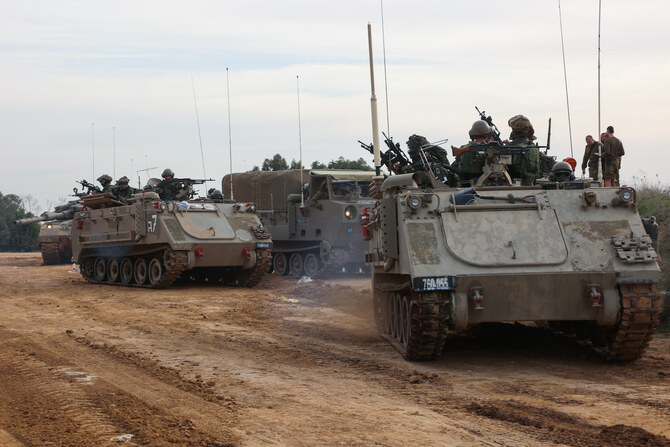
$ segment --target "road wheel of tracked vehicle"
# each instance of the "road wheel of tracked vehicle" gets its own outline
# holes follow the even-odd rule
[[[289,262],[290,276],[299,276],[302,274],[303,266],[303,261],[302,256],[298,253],[293,253],[290,258]]]
[[[148,271],[148,277],[149,283],[153,286],[157,284],[163,276],[164,270],[160,259],[155,257],[150,261]]]
[[[311,277],[317,274],[320,268],[319,263],[318,257],[313,253],[309,253],[305,255],[303,263],[304,273],[306,276]]]
[[[111,258],[107,263],[107,276],[109,281],[112,282],[116,282],[119,278],[120,269],[118,260],[114,258]]]
[[[288,263],[286,255],[283,253],[275,253],[273,260],[273,270],[275,275],[283,276],[287,274],[288,270]]]
[[[408,291],[385,291],[381,293],[375,293],[374,308],[375,318],[379,332],[408,360],[415,361],[433,360],[441,353],[447,334],[447,326],[449,315],[449,302],[446,296],[438,292],[412,293]]]
[[[135,281],[138,285],[142,285],[146,282],[148,274],[148,269],[147,262],[144,258],[140,257],[135,260],[133,271],[134,271],[134,277]]]
[[[120,279],[121,283],[126,284],[126,285],[131,283],[133,278],[133,266],[132,262],[130,258],[125,257],[122,260],[119,267],[119,271]]]
[[[95,259],[94,272],[94,279],[97,281],[104,281],[106,276],[107,270],[107,264],[104,258],[99,257]]]

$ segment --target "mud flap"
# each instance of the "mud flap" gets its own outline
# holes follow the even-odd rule
[[[453,311],[452,310],[454,328],[457,330],[464,330],[468,328],[469,311],[468,304],[468,299],[467,294],[463,292],[459,292],[455,293],[452,292],[451,296],[454,302],[452,307]]]
[[[599,326],[614,326],[617,322],[619,310],[619,292],[615,289],[606,289],[602,291],[603,301],[602,313],[600,317],[595,323]]]

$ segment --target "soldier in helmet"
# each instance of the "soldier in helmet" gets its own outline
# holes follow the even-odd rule
[[[420,155],[420,151],[422,147],[428,163],[432,163],[438,180],[450,179],[451,172],[443,166],[450,166],[447,153],[442,147],[433,145],[423,136],[415,134],[408,138],[407,144],[408,148],[408,154],[411,158],[412,164],[404,168],[403,173],[414,172],[421,172],[422,178],[422,184],[427,185],[431,184],[429,177]]]
[[[177,200],[179,193],[185,188],[182,184],[174,179],[174,173],[170,168],[166,168],[161,175],[163,180],[156,185],[155,190],[159,195],[162,200]]]
[[[111,184],[112,180],[112,177],[106,174],[104,174],[97,178],[97,181],[101,184],[102,188],[100,192],[104,194],[105,193],[111,193],[113,188]]]
[[[561,161],[554,164],[548,177],[550,181],[557,182],[573,181],[575,178],[574,172],[570,164],[564,161]]]
[[[116,184],[112,191],[120,201],[125,202],[132,197],[132,195],[136,192],[135,188],[129,186],[129,177],[123,176],[117,180]]]
[[[473,146],[482,145],[488,143],[492,137],[493,131],[487,122],[483,120],[476,120],[469,131],[470,142],[458,148],[452,146],[452,150],[456,158],[453,165],[465,178],[471,180],[476,179],[483,174],[484,157],[476,155],[471,149]]]
[[[512,155],[512,164],[510,170],[510,175],[515,178],[520,178],[523,185],[527,186],[533,184],[537,178],[539,178],[541,169],[539,148],[532,142],[536,139],[533,127],[528,118],[522,115],[516,115],[508,120],[508,124],[512,130],[509,140],[504,141],[513,146],[529,147],[524,152]]]
[[[210,188],[207,194],[207,198],[215,202],[216,203],[223,203],[224,199],[223,193],[215,188]]]

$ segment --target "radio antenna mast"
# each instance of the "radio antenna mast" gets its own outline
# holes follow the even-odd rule
[[[562,55],[563,63],[564,79],[566,96],[567,110],[569,133],[570,145],[571,153],[571,157],[574,157],[573,148],[572,138],[571,123],[570,110],[568,90],[568,86],[566,66],[565,55],[564,42],[562,20],[561,8],[560,4],[560,0],[558,0],[559,19],[561,39]]]
[[[234,201],[233,186],[233,176],[232,153],[231,123],[230,103],[229,86],[229,70],[230,69],[226,68],[226,76],[227,98],[228,122],[229,151],[230,175],[230,181],[231,195],[230,199]]]
[[[203,173],[203,178],[205,179],[207,178],[205,170],[205,166],[204,157],[203,147],[201,135],[201,131],[199,119],[198,109],[195,89],[193,76],[191,76],[192,86],[194,101],[196,117],[197,126],[199,139],[200,148]],[[207,184],[205,180],[204,185],[206,191],[207,189]]]
[[[597,141],[600,141],[601,125],[601,85],[600,81],[601,65],[600,61],[601,49],[600,43],[601,35],[601,6],[602,0],[599,0],[598,29],[598,47],[597,51],[598,55],[597,60],[597,86],[598,92],[597,96],[598,102],[598,130]],[[602,154],[602,143],[599,147],[598,168],[598,181],[602,183],[600,184],[604,186],[603,179]]]
[[[387,135],[391,136],[390,129],[389,109],[388,98],[387,72],[386,52],[385,45],[385,36],[384,19],[384,15],[383,0],[380,0],[381,6],[381,16],[382,32],[383,54],[384,77],[385,97],[386,118],[387,124]]]
[[[378,119],[376,94],[375,94],[373,60],[371,26],[369,22],[367,26],[368,36],[369,56],[371,84],[371,100],[370,98],[371,106],[372,123],[373,139],[374,161],[376,175],[379,176],[381,168],[381,160],[379,142]]]
[[[299,147],[299,161],[300,177],[301,199],[301,207],[304,207],[304,199],[303,176],[302,153],[301,130],[300,100],[299,77],[298,75],[296,76],[297,82],[297,95],[298,117],[298,125]]]

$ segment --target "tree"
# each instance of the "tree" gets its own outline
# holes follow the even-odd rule
[[[322,163],[318,161],[314,161],[311,165],[311,168],[314,169],[325,169],[327,168],[326,164]]]
[[[327,164],[327,169],[341,169],[360,170],[371,171],[374,169],[368,165],[364,158],[361,157],[357,160],[349,160],[345,159],[341,155],[337,160],[333,160]]]
[[[295,161],[297,160],[292,159],[289,169],[300,169],[300,160]]]
[[[289,166],[285,158],[279,154],[275,154],[272,159],[264,159],[261,169],[263,171],[272,171],[287,170]]]
[[[35,223],[26,225],[18,225],[13,222],[17,219],[21,219],[29,217],[34,217],[32,213],[26,211],[19,196],[12,194],[4,195],[0,192],[0,251],[34,251],[38,249],[38,244],[37,239],[39,232],[39,224]]]

